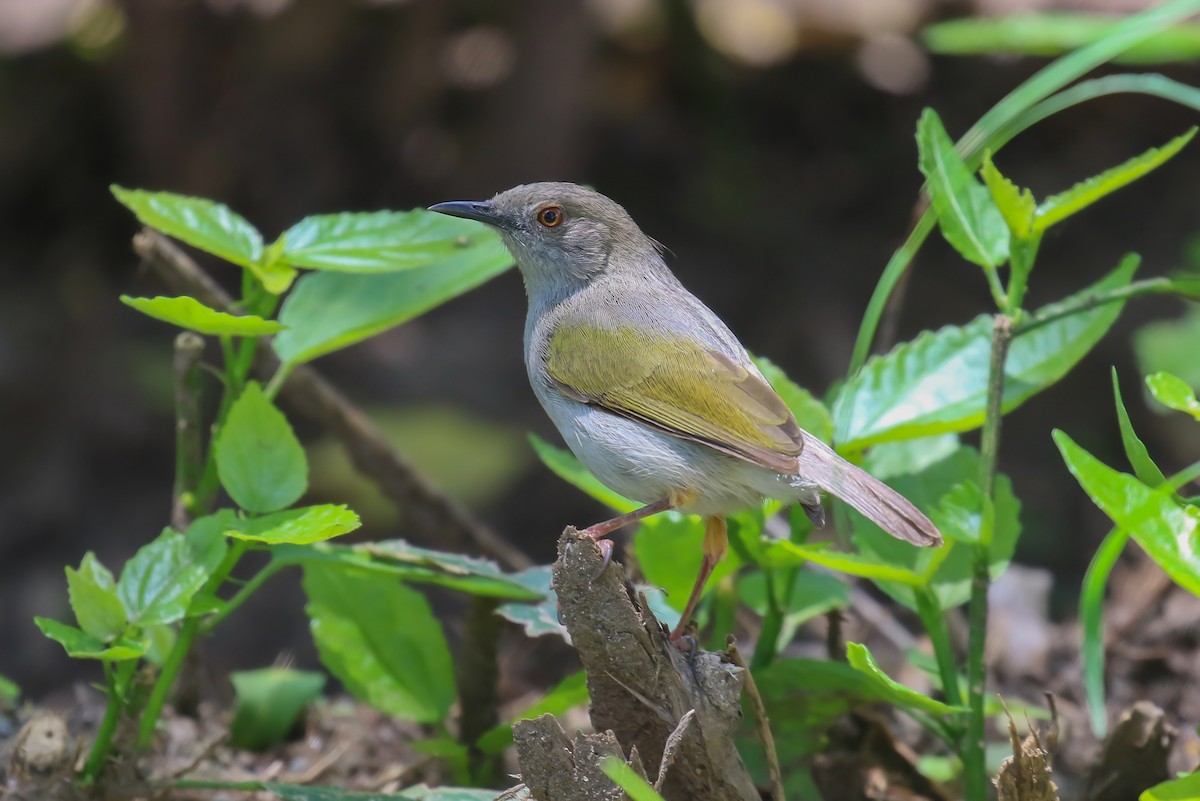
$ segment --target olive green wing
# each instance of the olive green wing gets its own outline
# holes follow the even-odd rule
[[[788,407],[763,378],[721,353],[684,338],[651,333],[628,326],[604,328],[580,324],[567,324],[558,326],[548,339],[545,355],[549,376],[572,398],[645,423],[670,434],[697,441],[727,453],[784,473],[795,473],[803,444],[802,433]]]

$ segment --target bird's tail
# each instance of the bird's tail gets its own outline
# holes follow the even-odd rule
[[[847,503],[892,536],[918,546],[934,546],[942,544],[942,536],[930,519],[903,496],[866,472],[843,459],[827,445],[806,432],[803,432],[803,448],[799,456],[800,475],[811,480],[821,488]]]

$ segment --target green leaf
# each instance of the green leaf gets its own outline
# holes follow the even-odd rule
[[[536,718],[544,714],[561,715],[570,709],[588,703],[589,697],[585,671],[578,671],[565,677],[547,693],[511,720],[490,729],[477,741],[476,745],[484,754],[499,755],[513,742],[512,727],[519,720]]]
[[[1195,135],[1197,128],[1193,128],[1159,148],[1153,148],[1138,156],[1077,184],[1064,192],[1046,198],[1038,207],[1033,224],[1033,232],[1041,232],[1154,170],[1178,153]]]
[[[219,336],[260,336],[273,334],[284,329],[278,322],[253,315],[236,315],[214,310],[189,296],[173,297],[137,298],[121,294],[120,301],[152,318],[203,334]]]
[[[144,652],[140,645],[123,639],[109,645],[75,627],[45,617],[35,617],[34,622],[45,636],[61,644],[71,658],[84,658],[115,662],[132,660],[140,658]]]
[[[244,267],[256,266],[263,254],[263,243],[261,235],[250,223],[224,205],[209,200],[170,193],[126,189],[113,184],[110,188],[117,200],[131,210],[143,224],[221,258]]]
[[[832,610],[849,608],[850,602],[850,588],[848,584],[831,574],[802,569],[797,571],[786,599],[780,599],[786,620],[796,625]],[[750,571],[739,579],[737,595],[744,604],[761,616],[767,614],[768,604],[766,574],[762,571]],[[783,594],[777,589],[777,595]]]
[[[1196,394],[1188,384],[1176,376],[1165,372],[1159,372],[1146,377],[1146,383],[1152,395],[1162,404],[1169,408],[1189,414],[1200,421],[1200,403],[1197,399]]]
[[[646,780],[624,761],[614,756],[607,756],[602,759],[600,766],[602,771],[622,789],[632,801],[665,801]]]
[[[669,606],[678,611],[682,611],[689,597],[701,565],[706,524],[699,516],[665,512],[641,521],[634,536],[634,550],[638,563],[647,582],[663,589]],[[742,566],[742,560],[732,548],[714,568],[701,597],[705,597],[712,593],[724,577],[735,573]]]
[[[977,17],[949,20],[926,27],[921,32],[922,41],[931,52],[946,55],[1008,54],[1013,55],[1050,56],[1072,51],[1108,37],[1120,20],[1108,16],[1086,13],[1046,12],[1012,14],[994,17]],[[1147,38],[1111,59],[1114,64],[1150,64],[1194,60],[1200,53],[1200,25],[1176,24]]]
[[[1122,440],[1126,456],[1138,478],[1151,487],[1157,487],[1167,482],[1165,476],[1150,457],[1147,448],[1134,431],[1122,398],[1116,368],[1113,367],[1111,373],[1115,403]]]
[[[872,358],[859,373],[843,385],[832,407],[839,450],[856,451],[876,443],[971,430],[982,424],[985,410],[993,319],[983,314],[966,326],[950,326],[923,334],[883,355]],[[1123,308],[1124,301],[1115,301],[1085,312],[1063,317],[1014,338],[1006,363],[1003,408],[1006,414],[1021,405],[1024,401],[1058,381],[1101,339]],[[1127,257],[1115,271],[1085,290],[1037,312],[1046,316],[1073,300],[1128,285],[1139,263],[1135,257]]]
[[[1149,556],[1178,584],[1194,594],[1200,594],[1200,556],[1195,548],[1196,539],[1200,534],[1200,508],[1176,504],[1168,487],[1153,489],[1132,476],[1110,468],[1079,446],[1064,432],[1055,429],[1053,436],[1069,469],[1092,500],[1119,527],[1127,530]]]
[[[1184,776],[1158,784],[1142,792],[1138,801],[1196,801],[1200,796],[1200,772],[1194,772]]]
[[[1103,620],[1106,587],[1112,571],[1124,550],[1129,538],[1129,533],[1121,529],[1113,529],[1107,535],[1093,556],[1087,568],[1081,590],[1080,601],[1080,617],[1082,633],[1081,656],[1084,688],[1093,732],[1098,740],[1103,740],[1107,733],[1108,716],[1105,694],[1104,668],[1106,656],[1105,630]]]
[[[850,575],[917,586],[925,582],[920,575],[911,570],[897,567],[864,554],[835,551],[816,545],[803,545],[788,541],[780,541],[772,544],[767,551],[767,563],[774,567],[796,566],[811,562]]]
[[[368,213],[345,213],[306,217],[284,233],[281,258],[291,265],[321,270],[357,273],[390,272],[422,267],[472,248],[498,249],[503,247],[495,233],[479,223],[420,210],[406,212],[384,211]]]
[[[319,505],[287,510],[244,521],[238,521],[237,525],[226,529],[224,533],[232,538],[261,542],[274,545],[283,543],[306,544],[321,542],[356,530],[361,524],[357,514],[342,505]]]
[[[1196,359],[1196,343],[1200,341],[1200,304],[1189,304],[1186,313],[1177,319],[1155,321],[1144,325],[1133,333],[1133,345],[1140,371],[1144,374],[1165,371],[1178,376],[1190,386],[1200,386],[1200,359]]]
[[[1009,255],[1009,231],[1001,214],[987,189],[976,181],[958,153],[935,111],[926,107],[918,123],[917,136],[920,170],[925,176],[932,206],[937,214],[940,227],[945,238],[965,259],[983,267],[992,268],[1004,263]]]
[[[217,471],[222,484],[236,503],[245,510],[258,513],[273,512],[289,506],[300,498],[306,490],[308,469],[304,451],[283,414],[277,410],[256,382],[249,382],[230,410],[215,442]]]
[[[20,698],[20,689],[18,685],[0,674],[0,710],[11,710],[15,708],[17,702]]]
[[[558,476],[593,498],[615,510],[624,513],[638,508],[643,505],[624,497],[605,486],[586,469],[571,452],[551,445],[534,434],[529,434],[529,440],[540,460]]]
[[[116,592],[124,606],[129,622],[139,626],[172,623],[184,617],[191,599],[209,577],[209,571],[190,546],[183,534],[166,529],[155,540],[141,548],[124,566],[116,587]]]
[[[399,272],[373,275],[355,275],[323,272],[304,275],[283,303],[278,318],[288,328],[274,338],[273,345],[281,360],[290,364],[299,364],[359,342],[406,321],[485,282],[508,269],[513,260],[499,244],[466,248],[429,265]]]
[[[854,541],[864,558],[916,574],[920,578],[916,584],[872,577],[883,591],[909,609],[920,609],[913,587],[928,587],[942,609],[949,609],[968,601],[974,567],[974,545],[983,535],[983,496],[979,487],[970,477],[980,475],[980,458],[977,450],[960,445],[957,450],[915,472],[889,478],[888,483],[920,508],[926,510],[945,536],[947,542],[938,549],[918,548],[894,538],[854,511],[849,512]],[[1002,474],[996,477],[994,510],[988,552],[991,577],[998,577],[1008,565],[1020,534],[1020,504],[1014,496],[1010,479]],[[879,449],[874,449],[863,466],[877,476],[874,458]]]
[[[852,667],[868,676],[878,686],[880,694],[889,702],[902,708],[940,715],[954,715],[968,711],[966,707],[952,706],[923,695],[895,681],[882,671],[865,645],[851,642],[847,644],[847,660]]]
[[[85,555],[78,570],[66,567],[70,603],[80,628],[90,636],[106,644],[124,633],[127,623],[125,609],[116,591],[116,583],[111,573],[99,561],[90,550]]]
[[[303,585],[309,599],[306,609],[321,661],[355,697],[401,719],[424,723],[442,722],[456,698],[453,666],[445,637],[424,596],[390,577],[313,562],[304,564]]]
[[[551,634],[559,636],[568,641],[569,637],[564,626],[558,621],[557,598],[552,588],[552,565],[537,565],[509,577],[542,597],[535,603],[519,602],[511,602],[500,605],[496,611],[500,616],[523,627],[527,637],[536,637]]]
[[[230,725],[230,742],[234,747],[257,751],[264,750],[284,739],[307,707],[324,689],[326,677],[321,673],[277,667],[256,670],[233,672],[230,676],[236,695],[233,720]]]
[[[754,357],[754,362],[767,380],[784,401],[795,417],[799,426],[824,442],[831,443],[833,434],[833,425],[829,411],[820,400],[794,382],[777,366],[765,357]]]
[[[273,560],[282,565],[295,564],[320,564],[358,569],[411,582],[437,585],[474,595],[519,600],[540,600],[540,594],[524,586],[488,560],[420,549],[403,541],[380,541],[348,546],[325,542],[308,545],[278,544],[271,549]]]
[[[1032,233],[1032,224],[1037,208],[1037,204],[1030,190],[1018,188],[1013,182],[1001,174],[993,164],[990,152],[984,152],[981,174],[995,204],[1012,234],[1021,239],[1028,239]]]
[[[196,562],[201,565],[207,575],[211,575],[223,561],[228,551],[228,544],[225,534],[227,529],[240,525],[244,522],[233,509],[223,508],[211,514],[193,520],[184,534],[186,540]]]

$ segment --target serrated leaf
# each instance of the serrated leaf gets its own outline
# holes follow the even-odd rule
[[[631,511],[643,505],[620,495],[603,484],[585,468],[571,452],[551,445],[534,434],[529,434],[529,440],[540,460],[554,473],[586,494],[615,510],[622,513]]]
[[[867,676],[878,686],[880,694],[894,705],[907,709],[920,711],[938,715],[955,715],[969,711],[965,707],[949,705],[923,695],[897,682],[886,674],[878,665],[865,645],[851,642],[847,644],[847,660],[852,667]]]
[[[292,364],[299,364],[359,342],[406,321],[499,275],[512,265],[512,259],[499,243],[483,240],[483,244],[473,245],[428,265],[399,272],[371,275],[320,272],[303,275],[283,304],[277,319],[288,328],[274,338],[273,345],[281,361]]]
[[[1153,148],[1140,155],[1077,184],[1064,192],[1048,197],[1038,206],[1032,229],[1037,234],[1086,208],[1099,200],[1154,170],[1178,153],[1195,135],[1197,128],[1193,128],[1159,148]]]
[[[273,512],[289,506],[300,498],[307,488],[308,467],[304,451],[284,416],[263,393],[257,382],[249,382],[229,412],[215,442],[217,471],[222,484],[236,503],[244,510],[258,513]]]
[[[77,628],[54,620],[42,617],[35,617],[34,622],[46,637],[60,643],[71,658],[80,658],[95,659],[113,662],[139,659],[145,653],[139,644],[122,639],[108,645]]]
[[[925,176],[932,206],[937,214],[939,225],[944,237],[965,259],[983,267],[995,267],[1006,262],[1009,252],[1009,231],[1001,214],[987,189],[977,182],[957,152],[940,119],[933,109],[926,107],[918,123],[917,136],[920,170]]]
[[[1158,372],[1146,377],[1146,384],[1152,395],[1162,404],[1172,409],[1186,413],[1200,421],[1200,403],[1191,387],[1177,376],[1164,372]]]
[[[116,592],[116,583],[111,573],[99,561],[91,551],[85,554],[78,570],[66,567],[70,604],[80,627],[84,632],[102,642],[107,643],[124,633],[127,623],[125,609]]]
[[[122,603],[130,623],[140,626],[172,623],[184,617],[191,599],[209,577],[209,569],[192,548],[183,534],[166,529],[155,540],[139,549],[124,566],[116,586],[116,592]]]
[[[263,243],[261,235],[250,223],[224,205],[210,200],[164,192],[150,192],[143,190],[132,190],[113,185],[111,189],[116,199],[132,211],[142,223],[163,233],[243,267],[254,267],[263,255]]]
[[[355,530],[361,525],[358,515],[343,505],[319,505],[278,512],[249,520],[239,521],[224,530],[225,535],[238,539],[261,542],[273,545],[284,543],[295,544],[308,544],[325,541]]]
[[[280,258],[292,265],[320,270],[360,273],[391,272],[425,266],[470,248],[501,246],[497,235],[481,223],[420,210],[403,212],[383,211],[368,213],[343,213],[306,217],[281,236],[283,244]]]
[[[828,443],[832,442],[833,430],[832,419],[828,410],[823,403],[809,392],[794,382],[777,366],[765,357],[754,357],[754,362],[767,380],[784,401],[795,417],[800,427],[824,442]]]
[[[578,671],[565,677],[543,696],[509,721],[489,729],[475,744],[485,754],[500,755],[513,743],[512,727],[515,722],[525,719],[532,719],[544,714],[561,715],[570,709],[587,703],[589,699],[586,672]]]
[[[859,450],[876,443],[970,430],[982,424],[985,410],[993,318],[983,314],[965,326],[951,326],[925,333],[881,356],[873,357],[858,374],[843,385],[832,407],[836,439],[841,450]],[[1051,322],[1013,339],[1006,364],[1003,408],[1006,413],[1020,406],[1024,401],[1058,381],[1103,337],[1124,306],[1121,300]],[[1128,285],[1139,263],[1136,257],[1129,256],[1105,278],[1081,292],[1037,312],[1046,316],[1073,300]]]
[[[1116,368],[1113,367],[1111,373],[1114,397],[1122,441],[1126,456],[1137,477],[1152,488],[1165,484],[1167,479],[1151,458],[1145,445],[1134,431],[1121,394]]]
[[[324,689],[326,677],[321,673],[277,667],[233,672],[229,675],[236,694],[233,719],[230,725],[230,741],[233,746],[254,751],[261,751],[283,740],[306,708]]]
[[[308,598],[306,609],[321,661],[357,698],[401,719],[425,723],[441,722],[447,715],[456,695],[453,666],[445,637],[424,596],[391,577],[311,561],[304,565],[303,585]]]
[[[991,154],[989,150],[984,154],[981,171],[981,175],[992,198],[1013,235],[1023,239],[1030,237],[1033,219],[1038,207],[1030,189],[1019,188],[1010,180],[1001,174],[992,161]]]
[[[152,318],[203,334],[219,336],[261,336],[273,334],[284,329],[278,322],[253,315],[235,315],[211,309],[190,296],[172,297],[137,298],[121,294],[120,301]]]
[[[1155,490],[1134,477],[1110,468],[1078,445],[1062,431],[1054,430],[1053,436],[1067,466],[1093,502],[1119,527],[1127,531],[1149,556],[1177,583],[1193,594],[1200,594],[1200,555],[1195,547],[1200,534],[1200,508],[1176,503],[1167,486]]]

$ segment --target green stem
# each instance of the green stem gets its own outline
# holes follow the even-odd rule
[[[177,780],[170,783],[171,789],[188,790],[221,790],[239,792],[260,792],[266,789],[263,782],[255,781],[234,782],[214,780]]]
[[[108,762],[114,735],[122,713],[126,708],[129,688],[138,664],[136,660],[127,660],[117,664],[115,671],[105,666],[108,694],[106,709],[80,777],[81,782],[85,787],[94,784]]]
[[[281,362],[277,370],[268,383],[264,390],[264,394],[268,399],[273,401],[282,387],[290,376],[293,369],[294,365],[288,362]]]
[[[1007,312],[1009,311],[1008,300],[1005,290],[999,278],[998,273],[995,267],[984,267],[984,272],[987,279],[989,290],[998,309]]]
[[[198,616],[189,616],[185,620],[156,680],[140,719],[137,744],[140,749],[146,748],[153,738],[163,708],[194,641],[200,630],[201,620]],[[245,541],[235,540],[222,562],[195,597],[205,598],[214,595],[235,567],[248,547]]]
[[[764,570],[767,610],[764,616],[751,663],[751,671],[763,669],[772,663],[777,653],[778,643],[783,621],[783,611],[776,594],[775,570],[769,568]]]
[[[947,703],[954,706],[961,706],[963,701],[959,685],[957,665],[944,620],[943,611],[932,591],[926,587],[915,588],[915,594],[918,615],[931,640]]]
[[[207,635],[240,606],[270,578],[288,565],[273,559],[242,585],[236,593],[227,601],[223,605],[220,611],[205,619],[200,628],[199,633]]]
[[[987,801],[988,779],[985,763],[985,729],[984,701],[986,689],[986,672],[985,649],[987,624],[991,528],[994,515],[994,489],[997,467],[1006,360],[1013,333],[1012,318],[1002,313],[995,315],[989,371],[987,403],[981,439],[981,467],[980,484],[984,499],[984,520],[981,527],[980,542],[974,546],[971,591],[968,610],[969,633],[967,663],[968,689],[968,704],[967,733],[963,751],[966,797],[968,801]]]
[[[1029,316],[1013,328],[1013,336],[1018,336],[1065,317],[1088,311],[1102,305],[1142,295],[1169,293],[1174,291],[1174,282],[1167,278],[1161,277],[1134,282],[1126,286],[1100,292],[1091,293],[1061,304],[1056,304],[1039,314]]]

